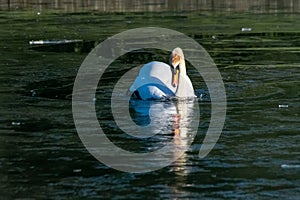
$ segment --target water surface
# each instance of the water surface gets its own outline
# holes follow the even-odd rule
[[[0,153],[0,195],[6,199],[23,198],[35,199],[106,198],[126,199],[131,198],[169,198],[254,199],[296,199],[300,196],[299,115],[300,36],[299,15],[291,13],[262,14],[226,12],[197,12],[121,13],[102,14],[97,12],[67,13],[49,11],[38,15],[34,12],[0,12],[0,78],[0,140],[1,144]],[[220,139],[212,152],[204,159],[198,159],[198,152],[210,120],[210,104],[209,95],[197,101],[200,109],[200,123],[196,137],[188,151],[179,159],[168,167],[147,174],[132,174],[116,171],[102,164],[90,155],[81,142],[74,127],[71,106],[71,98],[73,83],[78,70],[88,52],[81,46],[72,46],[64,50],[57,48],[49,50],[30,49],[29,40],[76,39],[97,44],[112,35],[131,28],[157,25],[182,32],[194,38],[209,52],[221,72],[226,89],[228,104],[226,123]],[[146,49],[126,55],[116,60],[99,84],[99,94],[103,95],[100,103],[96,103],[100,108],[97,113],[99,120],[107,129],[109,136],[122,146],[129,149],[134,147],[116,126],[109,111],[110,98],[112,84],[131,67],[152,60],[167,61],[168,52],[162,52]],[[208,94],[205,83],[189,64],[188,72],[196,89]],[[173,127],[168,129],[169,133],[162,138],[154,138],[151,144],[160,145],[172,138]],[[149,143],[135,144],[141,151],[147,150]],[[241,32],[246,27],[252,31]],[[113,70],[115,65],[119,70]]]

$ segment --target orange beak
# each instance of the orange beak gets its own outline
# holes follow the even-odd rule
[[[174,74],[173,72],[172,83],[173,87],[179,86],[178,85],[179,81],[179,70],[180,69],[176,68]]]

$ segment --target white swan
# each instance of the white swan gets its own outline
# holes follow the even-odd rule
[[[188,98],[195,97],[193,86],[190,79],[186,73],[186,68],[184,56],[183,52],[181,48],[177,47],[172,52],[170,56],[170,65],[162,62],[154,61],[146,64],[140,69],[139,73],[134,82],[130,87],[129,92],[144,100],[155,99],[159,99],[167,97],[175,96],[181,98]]]

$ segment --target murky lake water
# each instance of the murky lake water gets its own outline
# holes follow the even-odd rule
[[[222,12],[197,12],[122,13],[106,14],[93,12],[73,13],[46,11],[41,13],[21,11],[10,12],[2,11],[0,15],[0,94],[0,143],[0,195],[2,199],[43,199],[95,198],[138,199],[142,198],[227,199],[298,199],[300,195],[300,157],[299,150],[300,136],[299,109],[300,45],[300,14],[281,12],[266,14]],[[211,104],[206,86],[190,65],[188,72],[197,91],[208,95],[197,101],[200,111],[200,124],[196,137],[188,151],[170,166],[153,172],[142,174],[132,174],[116,171],[102,164],[87,152],[78,136],[73,122],[71,100],[72,88],[78,69],[92,46],[121,31],[143,26],[158,26],[173,29],[184,33],[193,38],[205,48],[214,60],[221,72],[226,89],[228,104],[227,116],[224,129],[218,143],[210,154],[203,159],[198,159],[198,152],[209,124]],[[127,54],[112,63],[118,70],[108,70],[99,85],[99,97],[96,102],[99,122],[105,129],[110,138],[124,148],[142,151],[164,145],[167,141],[172,140],[173,126],[166,130],[166,136],[137,144],[128,140],[116,126],[108,109],[113,83],[131,67],[152,60],[168,61],[168,52],[161,52],[148,49]],[[76,46],[31,49],[30,40],[77,39],[86,41]],[[133,113],[133,117],[139,122],[146,119]],[[251,27],[251,31],[241,31]],[[172,102],[166,105],[172,107]]]

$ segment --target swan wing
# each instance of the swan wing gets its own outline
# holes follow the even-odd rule
[[[130,88],[130,92],[133,92],[137,90],[141,93],[144,98],[141,99],[145,99],[153,97],[154,98],[158,98],[163,96],[167,96],[172,95],[173,97],[175,93],[177,88],[172,86],[172,73],[169,65],[165,63],[161,62],[154,61],[146,64],[141,68],[137,77],[134,82]]]

